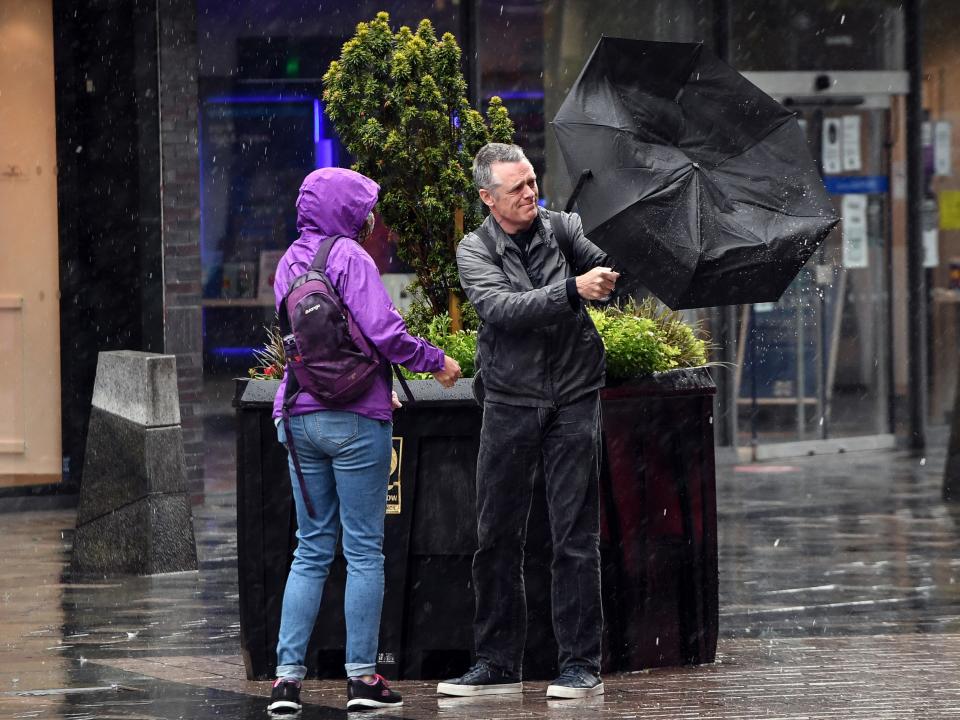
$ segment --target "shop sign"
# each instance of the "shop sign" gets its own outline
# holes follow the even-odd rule
[[[928,268],[938,267],[939,263],[939,247],[938,214],[937,202],[933,198],[928,198],[923,201],[922,216],[924,258],[923,267]]]
[[[397,515],[401,514],[401,503],[402,499],[401,478],[403,443],[403,437],[392,437],[392,446],[390,472],[387,489],[387,496],[386,515]]]
[[[841,120],[837,118],[828,118],[823,121],[822,132],[822,165],[824,174],[836,174],[842,172],[841,143]]]
[[[832,194],[886,194],[889,189],[889,179],[887,175],[865,176],[836,176],[824,178],[824,184],[828,192]]]
[[[952,127],[950,121],[937,121],[934,127],[934,170],[936,175],[941,176],[948,176],[952,174],[951,151],[951,135]]]
[[[858,171],[862,169],[861,143],[861,119],[859,115],[848,115],[842,117],[842,165],[843,171]]]
[[[939,193],[939,203],[940,225],[940,230],[960,230],[960,191],[954,190],[946,190]]]
[[[849,269],[864,268],[868,266],[867,207],[867,196],[863,194],[846,194],[842,202],[843,232],[843,266]]]

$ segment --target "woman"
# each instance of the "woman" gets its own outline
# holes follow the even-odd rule
[[[347,405],[330,407],[301,391],[290,411],[290,430],[315,518],[308,511],[297,480],[292,482],[298,522],[298,544],[285,589],[277,654],[278,660],[269,713],[294,713],[300,711],[300,684],[306,672],[305,651],[318,613],[321,596],[341,526],[343,550],[347,563],[347,582],[345,591],[347,708],[398,706],[403,701],[375,671],[384,582],[382,548],[387,486],[392,448],[392,410],[400,405],[391,389],[390,363],[400,364],[415,372],[431,372],[442,386],[451,387],[460,375],[458,363],[422,339],[411,336],[389,298],[372,259],[357,242],[339,240],[328,257],[326,273],[363,334],[386,360],[370,388]],[[293,280],[307,271],[321,244],[341,235],[363,242],[370,233],[379,186],[369,178],[347,169],[325,168],[309,173],[301,187],[297,201],[299,237],[279,261],[274,285],[278,309]],[[280,443],[288,444],[281,419],[286,379],[277,393],[273,411]],[[297,478],[291,462],[290,477]]]

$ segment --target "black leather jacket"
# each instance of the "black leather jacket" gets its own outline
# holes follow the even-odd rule
[[[605,355],[602,342],[583,304],[577,300],[575,309],[568,298],[565,281],[594,267],[608,264],[607,255],[584,236],[579,215],[541,210],[538,230],[527,249],[525,266],[520,251],[491,215],[478,230],[465,236],[457,248],[457,261],[462,286],[482,321],[478,338],[477,367],[481,369],[486,400],[518,406],[550,407],[571,402],[605,385]],[[555,223],[565,223],[573,268],[560,249],[554,234]],[[488,246],[478,235],[482,231],[495,241],[495,258]]]

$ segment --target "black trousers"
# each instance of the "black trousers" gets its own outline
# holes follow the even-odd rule
[[[595,392],[575,402],[555,408],[518,407],[485,402],[477,474],[478,549],[473,559],[473,576],[476,596],[475,639],[477,659],[520,675],[526,636],[526,602],[523,572],[524,547],[536,471],[541,462],[543,467],[553,550],[551,596],[553,627],[559,650],[559,666],[581,665],[599,674],[602,621],[599,540],[599,393]]]

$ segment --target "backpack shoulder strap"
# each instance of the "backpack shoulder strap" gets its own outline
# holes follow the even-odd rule
[[[572,270],[576,273],[576,266],[572,243],[572,238],[570,237],[567,225],[563,216],[566,213],[554,212],[549,212],[548,217],[552,231],[561,252]]]
[[[483,223],[471,233],[479,238],[486,248],[497,267],[502,269],[502,256],[497,250],[497,244],[495,239],[485,226],[485,223]]]
[[[334,236],[322,242],[321,242],[317,252],[309,268],[325,274],[326,266],[328,258],[333,248],[344,236]]]

